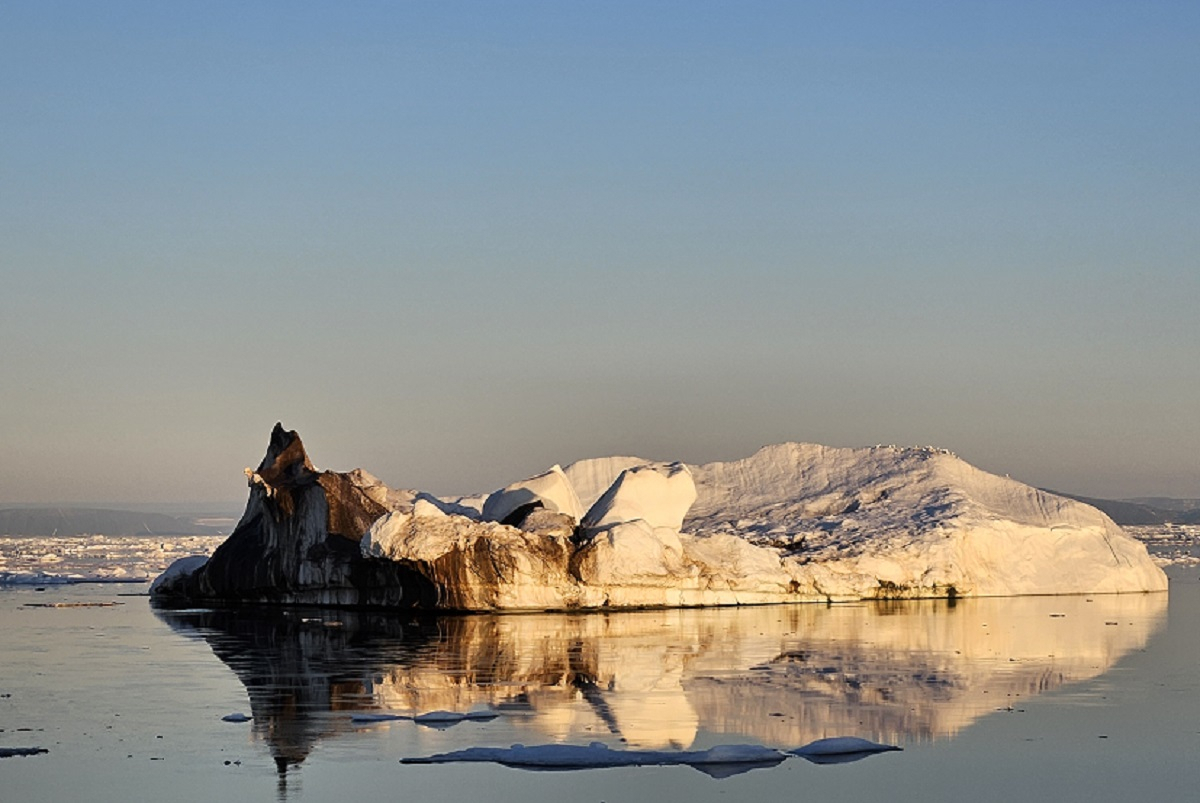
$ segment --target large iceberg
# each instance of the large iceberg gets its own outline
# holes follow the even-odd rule
[[[848,449],[793,443],[768,446],[744,460],[695,466],[620,456],[581,461],[508,485],[486,497],[443,499],[415,491],[393,490],[365,471],[321,472],[312,465],[297,434],[276,425],[266,456],[256,471],[247,469],[251,494],[239,526],[206,563],[171,568],[151,589],[160,602],[212,600],[463,610],[509,610],[722,605],[874,599],[1164,591],[1168,581],[1141,545],[1094,507],[973,468],[944,449],[883,447]]]

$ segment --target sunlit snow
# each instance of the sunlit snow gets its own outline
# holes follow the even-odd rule
[[[376,521],[361,542],[363,555],[427,566],[467,564],[449,578],[457,607],[472,609],[726,605],[814,600],[1139,592],[1166,590],[1167,578],[1141,545],[1096,508],[975,468],[943,449],[883,447],[844,449],[789,442],[766,447],[744,460],[689,466],[618,457],[581,461],[511,485],[488,498],[496,513],[538,503],[555,512],[575,501],[588,508],[569,548],[561,532],[538,532],[536,527],[509,527],[468,515],[425,515],[414,507],[394,510]],[[473,565],[484,541],[486,559],[504,564],[503,577]],[[569,572],[554,556],[570,549]]]

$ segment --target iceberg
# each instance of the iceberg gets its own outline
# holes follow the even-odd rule
[[[342,473],[315,469],[298,435],[276,424],[262,464],[246,471],[251,491],[246,510],[232,535],[207,559],[173,566],[155,581],[151,596],[161,604],[219,601],[476,611],[677,607],[882,599],[1158,592],[1167,589],[1167,578],[1139,543],[1096,508],[973,467],[946,450],[929,447],[838,448],[794,442],[769,446],[742,460],[695,465],[619,457],[579,461],[509,485],[485,497],[442,499],[418,491],[392,489],[362,469]]]

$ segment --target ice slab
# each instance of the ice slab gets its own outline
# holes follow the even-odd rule
[[[756,745],[723,745],[700,751],[617,750],[599,742],[594,742],[588,745],[551,744],[530,746],[515,744],[508,748],[474,747],[425,757],[401,759],[402,764],[420,764],[471,762],[490,762],[518,768],[538,770],[570,770],[641,766],[687,765],[718,777],[724,777],[758,767],[774,766],[787,758],[787,754],[772,748]]]
[[[877,743],[857,737],[832,737],[817,740],[788,752],[818,764],[845,763],[859,760],[878,753],[903,750],[899,746]]]

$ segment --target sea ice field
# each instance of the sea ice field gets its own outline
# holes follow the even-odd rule
[[[208,555],[225,539],[225,535],[167,536],[144,535],[116,536],[93,534],[72,536],[38,536],[0,535],[0,585],[34,585],[111,582],[150,582],[176,559],[199,554]]]
[[[255,800],[324,801],[358,795],[427,800],[701,801],[767,799],[842,801],[1191,799],[1200,784],[1200,548],[1200,527],[1126,528],[1147,545],[1170,579],[1169,593],[878,602],[598,613],[441,616],[302,609],[156,611],[149,606],[145,582],[178,556],[211,551],[222,538],[0,538],[0,798],[6,801]],[[903,749],[822,755],[821,745],[853,745],[849,738]]]

